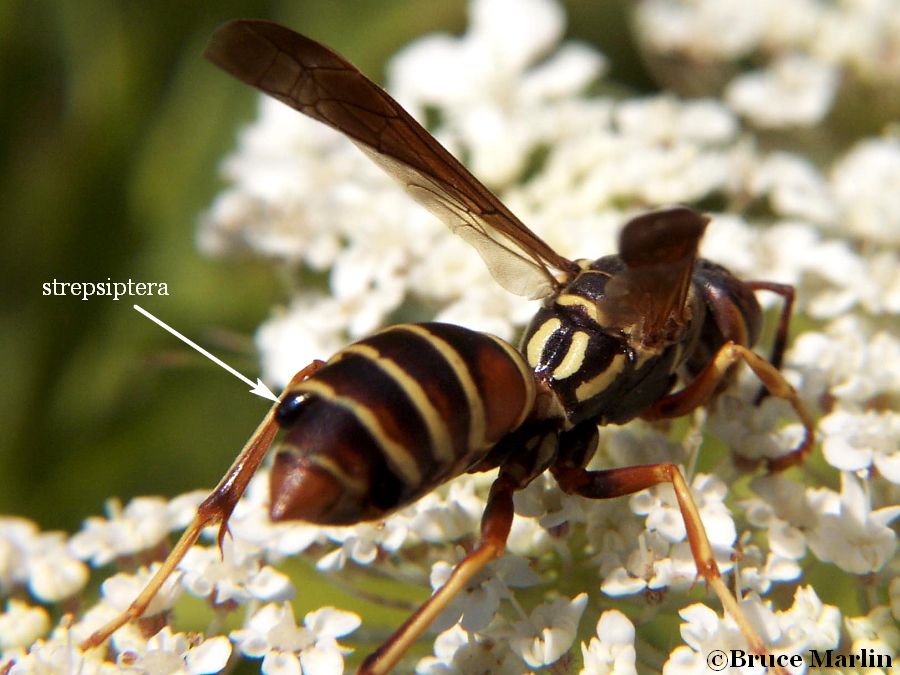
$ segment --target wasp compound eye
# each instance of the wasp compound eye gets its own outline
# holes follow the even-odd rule
[[[274,415],[276,423],[282,428],[293,425],[298,419],[306,407],[309,400],[309,395],[305,393],[291,393],[282,399],[277,407]]]

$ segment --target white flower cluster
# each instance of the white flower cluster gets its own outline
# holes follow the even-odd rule
[[[897,114],[896,82],[900,79],[900,7],[895,0],[758,0],[750,3],[739,0],[649,0],[636,5],[636,33],[650,62],[656,65],[658,73],[681,89],[723,88],[726,104],[759,128],[809,127],[818,124],[832,112],[835,105],[856,103],[842,100],[864,92],[887,108],[876,112],[885,121]],[[759,68],[747,71],[740,66],[751,62]],[[889,90],[883,99],[878,95],[883,86]]]
[[[402,51],[390,64],[389,88],[413,114],[438,111],[437,137],[469,165],[538,234],[565,257],[597,257],[613,252],[618,229],[634,212],[663,203],[717,204],[701,253],[745,278],[792,284],[797,288],[795,331],[784,372],[819,419],[821,446],[803,468],[744,480],[716,443],[747,460],[778,456],[797,443],[799,430],[789,407],[772,398],[753,404],[759,383],[749,375],[679,434],[638,422],[603,429],[591,469],[670,461],[683,466],[720,567],[775,654],[841,648],[897,655],[900,613],[896,521],[900,513],[900,138],[887,127],[881,135],[854,137],[841,148],[767,152],[739,114],[759,125],[818,125],[840,93],[837,69],[850,68],[900,95],[900,12],[893,0],[741,2],[728,0],[645,0],[636,7],[640,38],[658,52],[737,64],[756,52],[773,55],[766,73],[741,72],[720,99],[586,94],[605,75],[606,61],[594,46],[562,41],[566,17],[555,0],[472,0],[470,29],[462,36],[429,35]],[[493,475],[464,475],[382,522],[335,529],[269,522],[267,476],[263,468],[234,512],[221,553],[213,544],[192,548],[142,619],[115,632],[110,646],[81,653],[76,644],[130,602],[150,576],[174,532],[186,526],[203,493],[109,505],[107,518],[90,518],[78,534],[44,533],[25,519],[0,518],[0,590],[8,600],[0,619],[0,673],[218,672],[239,655],[260,661],[265,673],[341,673],[360,617],[328,606],[311,612],[298,624],[289,601],[304,591],[299,579],[275,568],[286,556],[306,555],[325,574],[352,586],[362,573],[438,588],[474,541]],[[300,267],[323,283],[294,293],[257,333],[266,378],[283,383],[314,358],[322,358],[396,316],[451,321],[513,340],[536,307],[499,289],[474,253],[432,219],[341,136],[266,98],[224,169],[231,184],[203,219],[199,239],[205,251],[223,255],[248,250]],[[418,673],[521,673],[550,665],[589,674],[645,672],[706,673],[709,650],[747,647],[738,626],[702,601],[683,521],[670,486],[660,486],[625,499],[594,501],[566,496],[546,474],[518,493],[508,553],[477,574],[436,621],[433,655],[417,661]],[[187,595],[203,599],[214,615],[204,633],[175,628]],[[77,606],[89,581],[86,563],[114,572],[103,582],[97,604]],[[681,615],[683,643],[670,652],[673,635],[660,640],[654,617]]]
[[[226,538],[222,548],[194,546],[151,603],[139,624],[125,626],[113,635],[110,651],[102,647],[82,654],[76,645],[128,606],[149,581],[159,564],[133,566],[165,555],[164,543],[172,532],[185,528],[205,494],[194,492],[171,500],[139,497],[123,508],[111,502],[107,518],[89,518],[81,531],[67,540],[61,533],[40,533],[34,525],[14,518],[0,519],[0,582],[9,599],[5,613],[0,614],[0,646],[3,650],[3,663],[11,673],[134,672],[163,675],[171,673],[215,673],[225,669],[235,649],[247,658],[262,658],[265,673],[307,672],[340,674],[347,649],[336,641],[360,625],[356,614],[326,607],[307,614],[299,628],[288,600],[297,595],[293,581],[267,563],[304,550],[325,536],[302,525],[275,526],[267,519],[260,474],[230,521],[233,537]],[[245,610],[243,627],[207,637],[193,632],[174,632],[166,620],[184,591],[209,603],[219,620],[241,608]],[[111,575],[101,584],[101,600],[77,619],[67,613],[53,630],[45,608],[15,599],[26,586],[34,600],[64,609],[80,597],[88,580],[88,570],[79,559],[89,560],[98,567],[114,562],[134,570]],[[49,560],[36,557],[50,541],[59,543]],[[82,572],[72,575],[73,565]]]

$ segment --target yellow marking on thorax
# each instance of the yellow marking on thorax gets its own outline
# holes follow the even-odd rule
[[[410,324],[404,324],[390,327],[384,332],[402,330],[424,337],[444,358],[450,366],[463,390],[468,406],[470,422],[468,444],[468,451],[484,448],[486,431],[485,410],[477,386],[467,365],[456,350],[446,341],[421,326]]]
[[[562,360],[552,373],[552,377],[557,380],[561,380],[570,377],[580,370],[584,362],[586,352],[590,339],[587,333],[583,331],[577,331],[573,334],[571,343]]]
[[[574,306],[581,307],[593,321],[598,322],[598,309],[596,303],[580,295],[572,293],[561,294],[555,301],[555,304],[570,307]]]
[[[374,347],[364,344],[354,344],[341,351],[345,353],[357,354],[371,361],[401,387],[422,417],[428,431],[430,443],[436,459],[448,462],[454,460],[453,443],[444,420],[429,398],[419,382],[394,361],[381,355]]]
[[[604,391],[609,385],[624,369],[626,362],[626,358],[625,354],[619,353],[613,359],[608,367],[590,379],[580,384],[576,389],[575,394],[578,401],[582,402],[590,399]]]
[[[351,397],[339,395],[332,387],[318,380],[308,379],[298,384],[297,391],[304,391],[316,394],[322,398],[350,411],[370,434],[386,455],[393,468],[398,472],[406,485],[410,487],[416,487],[421,484],[422,476],[412,453],[400,443],[391,438],[373,412],[363,403]]]
[[[526,357],[529,365],[533,368],[538,366],[547,341],[561,326],[561,321],[556,318],[550,318],[538,327],[527,343],[526,348]]]

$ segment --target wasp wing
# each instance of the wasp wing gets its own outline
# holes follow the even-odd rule
[[[626,268],[612,277],[606,285],[602,306],[604,316],[611,317],[616,326],[628,334],[632,343],[648,349],[676,341],[690,320],[691,314],[688,298],[699,244],[708,221],[706,217],[687,207],[672,207],[643,214],[630,220],[620,233],[619,256]]]
[[[412,197],[443,221],[451,230],[477,249],[497,282],[512,293],[533,298],[549,297],[577,268],[534,234],[458,161],[423,128],[399,104],[342,57],[318,43],[275,23],[257,20],[238,20],[226,24],[215,31],[205,52],[207,58],[233,76],[349,137],[377,164],[405,187]],[[562,273],[558,280],[554,270]]]

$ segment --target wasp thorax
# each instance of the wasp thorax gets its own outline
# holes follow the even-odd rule
[[[582,271],[555,298],[538,312],[524,334],[522,348],[530,365],[555,393],[572,425],[596,416],[599,423],[622,423],[634,417],[651,402],[669,390],[682,355],[677,345],[684,341],[693,342],[694,338],[676,330],[677,339],[661,340],[658,344],[646,345],[634,337],[642,330],[639,320],[640,299],[632,296],[610,297],[610,291],[618,293],[615,280],[631,272],[619,256],[607,256],[593,261],[578,261]]]

